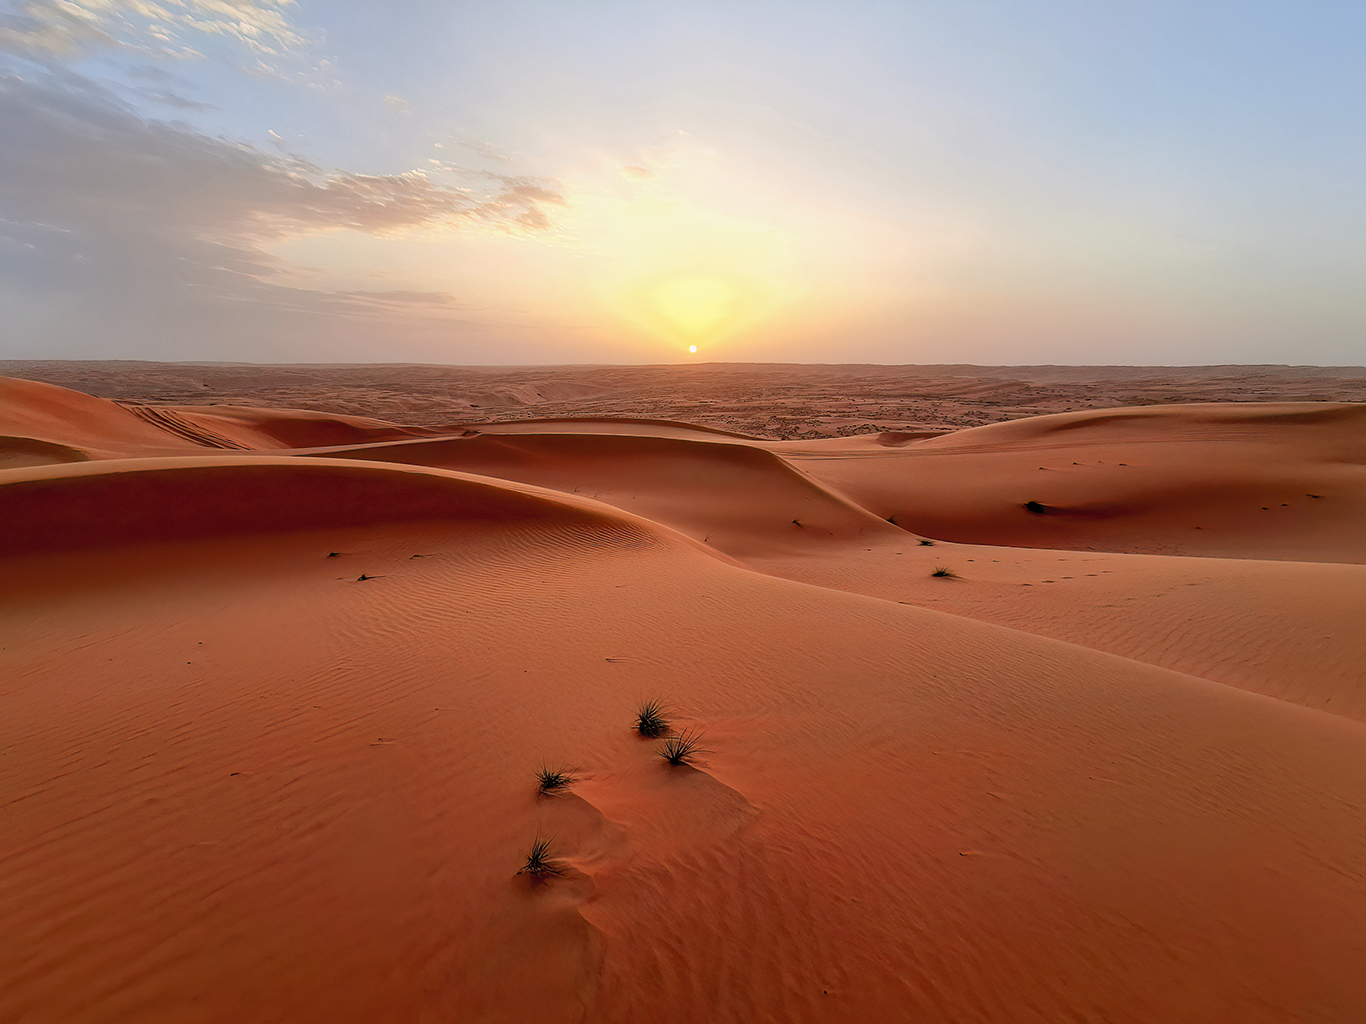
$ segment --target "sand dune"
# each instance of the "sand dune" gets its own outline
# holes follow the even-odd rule
[[[1366,558],[1366,533],[1358,527],[1366,515],[1366,491],[1360,480],[1366,460],[1366,406],[1337,403],[1223,404],[1052,415],[962,430],[889,448],[872,437],[843,451],[825,442],[770,443],[769,448],[881,516],[895,516],[899,524],[934,537],[972,543],[1155,553],[1359,562]]]
[[[185,446],[183,441],[113,402],[41,383],[0,377],[0,433],[10,436],[5,446],[12,450],[26,442],[30,451],[36,452],[46,446],[52,451],[54,462],[77,461],[72,457],[99,457],[145,450],[157,452],[173,451]]]
[[[88,453],[68,445],[22,436],[0,436],[0,468],[15,468],[58,463],[87,461],[90,457]]]
[[[294,410],[283,411],[221,406],[205,407],[166,407],[167,412],[215,437],[231,439],[234,444],[247,448],[295,448],[372,443],[433,435],[430,429],[398,426],[371,418]]]
[[[353,418],[275,410],[158,408],[164,418],[14,382],[0,427],[31,445],[0,469],[4,796],[0,1019],[31,1022],[500,1021],[1350,1022],[1366,1016],[1366,832],[1366,695],[1358,618],[1366,582],[1350,527],[1362,500],[1360,407],[1172,407],[1040,418],[927,438],[767,442],[656,421],[453,425],[452,436]],[[699,730],[705,750],[692,767],[671,767],[629,726],[639,700],[665,699],[676,730]],[[1265,527],[1245,499],[1294,485],[1323,494]],[[538,881],[517,873],[538,835],[563,873]],[[544,763],[572,769],[567,792],[538,796],[533,772]],[[1189,557],[1188,513],[1202,518],[1222,557]],[[1031,499],[1052,508],[1129,508],[1107,520],[1029,512]]]
[[[145,542],[208,539],[247,534],[456,519],[464,523],[503,522],[519,517],[567,520],[608,517],[614,528],[634,518],[558,494],[548,496],[512,483],[378,463],[252,455],[248,457],[131,459],[13,471],[0,478],[9,529],[0,541],[0,556],[118,547]]]
[[[782,551],[829,550],[833,544],[864,543],[877,536],[902,541],[904,533],[868,511],[826,490],[777,456],[760,448],[705,435],[683,436],[676,430],[648,427],[650,434],[513,432],[355,448],[317,450],[317,454],[448,468],[533,484],[597,499],[676,529],[731,555],[751,556]]]

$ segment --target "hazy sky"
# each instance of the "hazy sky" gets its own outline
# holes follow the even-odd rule
[[[0,357],[498,363],[726,361],[1073,363],[1366,363],[1366,4],[1356,0],[525,0],[0,0]]]

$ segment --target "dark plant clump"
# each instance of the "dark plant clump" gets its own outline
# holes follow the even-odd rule
[[[947,567],[939,566],[934,569],[930,575],[933,577],[953,579],[960,578],[956,572]]]
[[[918,543],[922,546],[935,546],[935,541],[930,539],[920,539]]]
[[[691,766],[696,755],[704,752],[698,745],[702,737],[690,731],[685,731],[679,735],[668,738],[657,753],[671,765],[680,766]]]
[[[552,860],[549,854],[550,840],[537,837],[524,865],[517,873],[530,875],[533,879],[541,880],[563,874],[563,868]]]
[[[635,726],[640,735],[652,738],[660,737],[669,731],[669,721],[664,717],[667,709],[660,701],[650,700],[641,704],[638,709]]]
[[[544,763],[536,773],[538,785],[538,793],[543,794],[565,789],[577,780],[570,769],[562,767],[551,768]]]

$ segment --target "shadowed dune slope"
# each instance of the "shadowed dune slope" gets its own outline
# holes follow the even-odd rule
[[[238,456],[234,457],[123,460],[0,472],[0,505],[8,528],[0,537],[0,556],[81,549],[115,549],[131,544],[418,521],[502,522],[513,518],[587,524],[644,535],[664,532],[662,528],[595,502],[504,481],[483,480],[440,470],[344,460],[299,460],[288,457]]]
[[[481,423],[471,425],[482,432],[499,434],[520,433],[536,433],[540,434],[556,432],[573,433],[623,434],[637,434],[646,436],[708,439],[725,438],[756,440],[753,436],[714,427],[697,425],[670,420],[623,417],[606,418],[596,417],[567,417],[552,419],[529,419],[497,423]]]
[[[90,459],[89,453],[68,445],[33,438],[0,435],[0,469],[20,468],[33,466],[86,461]]]
[[[124,577],[110,568],[155,559],[155,545],[23,561],[8,572],[0,749],[7,751],[0,1018],[38,1022],[287,1020],[297,1022],[709,1020],[998,1022],[1353,1019],[1365,1013],[1361,793],[1366,790],[1366,734],[1357,724],[1133,662],[951,616],[765,577],[721,562],[674,534],[644,545],[532,517],[465,528],[457,518],[222,539],[165,575]],[[677,726],[702,730],[706,751],[695,768],[670,769],[627,725],[642,693],[667,698]],[[515,874],[536,835],[549,837],[564,874],[539,884]],[[580,780],[563,796],[537,798],[531,773],[543,762],[570,764]],[[380,501],[404,471],[366,467]],[[340,579],[330,549],[374,579]],[[57,566],[69,583],[58,593],[34,587]]]
[[[547,433],[640,434],[645,436],[702,439],[732,438],[752,440],[745,435],[709,427],[701,427],[669,420],[576,418],[518,420],[505,423],[452,423],[440,428],[403,426],[372,418],[309,411],[216,405],[211,407],[191,406],[159,406],[178,419],[197,425],[250,448],[268,449],[349,446],[474,433],[498,434]]]
[[[252,449],[302,448],[371,443],[432,436],[441,432],[430,428],[400,426],[377,419],[301,410],[280,410],[252,407],[216,406],[167,406],[167,410],[186,421],[203,427]]]
[[[753,446],[716,439],[618,434],[521,433],[482,435],[468,437],[318,451],[329,458],[355,457],[369,460],[435,466],[528,483],[591,497],[674,528],[731,555],[743,556],[775,551],[801,550],[854,543],[865,544],[877,537],[900,539],[906,534],[858,506],[830,492],[773,454]]]
[[[1061,414],[963,430],[888,450],[871,439],[854,439],[843,453],[795,442],[765,445],[878,515],[925,535],[963,542],[1017,546],[1329,561],[1366,561],[1366,422],[1366,405],[1322,403],[1231,403]]]

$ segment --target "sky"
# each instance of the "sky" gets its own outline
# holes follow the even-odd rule
[[[0,358],[505,364],[733,362],[1060,364],[1363,364],[1366,344],[1366,4],[1348,0],[412,0],[0,0]]]

